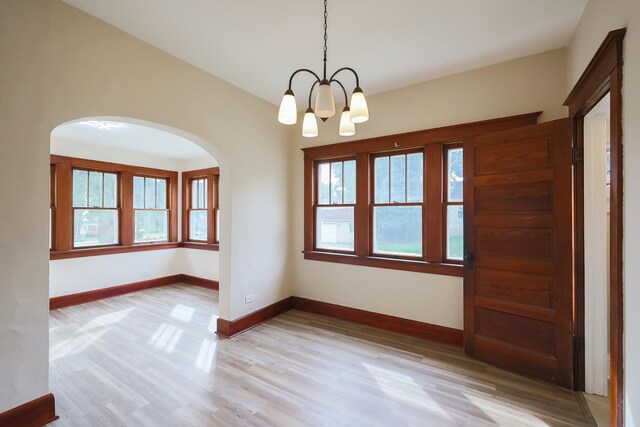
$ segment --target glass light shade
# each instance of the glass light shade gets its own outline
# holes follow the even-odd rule
[[[296,123],[297,119],[297,110],[295,98],[293,91],[289,88],[285,93],[282,99],[279,111],[278,117],[278,121],[283,124],[288,125],[292,125]]]
[[[316,116],[311,108],[306,110],[304,117],[302,129],[302,135],[305,137],[314,137],[318,136],[318,128]]]
[[[341,116],[339,130],[339,136],[351,136],[355,135],[355,123],[352,122],[350,118],[350,107],[344,107]]]
[[[326,79],[318,86],[318,91],[316,96],[315,109],[315,113],[317,117],[322,118],[329,118],[335,115],[335,104],[332,90],[329,83]]]
[[[356,123],[361,123],[366,122],[369,118],[367,103],[364,95],[360,87],[356,87],[352,93],[350,109],[350,116],[351,122]]]

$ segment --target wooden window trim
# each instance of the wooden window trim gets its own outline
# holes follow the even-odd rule
[[[182,172],[182,240],[181,247],[194,249],[219,251],[219,241],[215,240],[218,235],[216,216],[219,209],[219,167],[208,168]],[[191,187],[190,182],[195,179],[203,179],[207,179],[207,218],[208,222],[207,227],[207,241],[190,240],[189,235],[190,225]]]
[[[491,132],[495,132],[535,124],[541,112],[525,114],[382,137],[304,148],[304,259],[312,260],[462,277],[463,273],[463,264],[444,260],[443,237],[443,147],[460,143],[465,139]],[[406,152],[410,150],[423,150],[426,172],[423,205],[427,207],[423,217],[423,228],[425,232],[423,240],[423,256],[419,259],[372,255],[372,200],[371,176],[373,172],[371,156],[386,155],[390,152]],[[355,254],[315,249],[315,235],[316,165],[318,161],[341,160],[356,157]],[[437,209],[428,209],[435,205]]]
[[[455,143],[453,144],[443,145],[442,156],[443,165],[442,196],[442,257],[446,263],[463,265],[463,260],[456,260],[447,258],[447,233],[448,223],[447,210],[448,206],[464,206],[464,196],[462,202],[453,202],[449,201],[448,184],[449,172],[448,155],[449,151],[456,149],[462,149],[463,147],[462,143]]]
[[[84,159],[55,155],[51,155],[50,160],[52,171],[52,206],[55,212],[52,233],[54,237],[50,254],[51,260],[152,250],[179,247],[178,238],[178,174],[174,171],[150,168]],[[84,248],[73,248],[73,239],[72,173],[74,169],[89,170],[118,174],[119,243],[115,245],[95,246]],[[167,179],[168,187],[169,233],[169,241],[154,243],[134,243],[133,190],[133,175],[155,178]]]

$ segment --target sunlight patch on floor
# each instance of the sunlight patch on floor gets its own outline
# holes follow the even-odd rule
[[[204,339],[201,345],[196,361],[196,367],[208,374],[211,370],[215,354],[216,349],[217,341],[211,341],[207,339]]]
[[[170,318],[171,317],[186,323],[190,322],[196,309],[181,304],[177,304],[174,308],[170,314]]]
[[[85,350],[95,343],[95,342],[110,329],[106,328],[92,333],[83,334],[83,335],[65,340],[58,343],[50,349],[50,359],[51,361],[59,359],[63,357],[77,354]]]
[[[163,323],[157,330],[147,343],[156,349],[161,350],[168,354],[173,352],[177,343],[184,331],[182,329],[166,323]]]
[[[115,323],[119,322],[131,313],[136,308],[132,307],[130,308],[99,316],[93,319],[77,331],[82,332],[98,327],[106,326]]]
[[[401,373],[364,363],[363,365],[375,380],[382,391],[393,400],[400,401],[415,407],[427,410],[431,413],[450,422],[454,421],[444,408],[439,404],[415,382],[415,380],[409,376]]]

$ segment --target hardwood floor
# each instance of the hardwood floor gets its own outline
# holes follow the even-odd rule
[[[468,358],[459,350],[417,339],[308,313],[290,311],[231,340],[217,339],[215,332],[218,292],[191,286],[174,285],[144,291],[51,312],[50,329],[51,389],[56,397],[59,419],[50,426],[234,426],[238,425],[277,426],[573,426],[586,425],[574,394],[544,383],[514,375]]]

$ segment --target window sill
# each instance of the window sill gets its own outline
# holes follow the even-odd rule
[[[178,248],[181,244],[177,242],[162,242],[164,243],[141,244],[137,244],[130,246],[113,246],[90,248],[80,249],[76,249],[65,251],[50,251],[50,260],[55,260],[106,255],[124,253],[145,251]]]
[[[192,249],[204,250],[215,251],[219,251],[219,245],[218,243],[212,244],[203,243],[189,242],[184,242],[180,243],[180,247],[182,247]]]
[[[370,256],[362,257],[354,255],[333,253],[314,251],[305,251],[304,258],[310,260],[356,265],[416,272],[435,274],[459,277],[463,277],[464,271],[463,266],[458,264],[436,263],[430,263],[422,261],[417,261]]]

